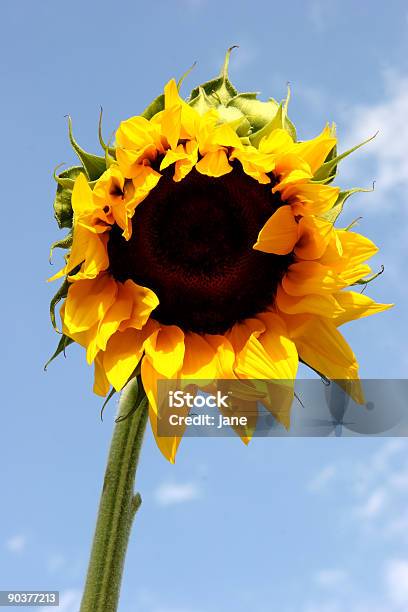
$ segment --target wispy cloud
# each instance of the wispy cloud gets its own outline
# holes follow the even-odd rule
[[[382,487],[375,490],[359,505],[355,509],[355,515],[364,520],[368,519],[369,520],[374,518],[378,516],[383,510],[387,504],[389,496],[385,488]]]
[[[158,505],[165,506],[189,502],[198,499],[202,496],[202,492],[199,486],[195,482],[183,483],[167,482],[159,485],[155,492],[155,498]]]
[[[333,465],[327,465],[318,472],[311,480],[308,484],[307,487],[309,491],[316,492],[321,490],[324,488],[335,478],[337,471],[336,467]]]
[[[8,539],[5,543],[5,546],[8,551],[15,554],[18,554],[23,552],[26,546],[27,541],[25,535],[21,534],[16,534]]]
[[[378,102],[362,105],[347,111],[348,137],[348,145],[355,144],[364,140],[378,132],[377,136],[365,149],[364,159],[370,159],[373,163],[376,182],[373,200],[379,206],[384,203],[384,196],[399,189],[404,195],[408,195],[408,74],[399,74],[392,70],[388,70],[383,73],[381,98]],[[390,207],[398,207],[400,211],[404,198],[388,198],[386,207],[382,206],[382,210],[390,214]],[[359,174],[362,170],[358,163],[359,157],[355,156],[352,166],[346,166],[349,173]],[[408,212],[406,203],[404,212]]]
[[[408,559],[393,559],[387,562],[385,570],[385,578],[389,599],[396,605],[398,610],[405,611],[408,609]]]

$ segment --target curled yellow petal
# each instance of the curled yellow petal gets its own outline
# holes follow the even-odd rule
[[[256,243],[253,248],[260,251],[282,255],[290,253],[293,249],[298,239],[298,225],[295,220],[290,206],[285,205],[280,207],[270,218],[263,227],[260,232]]]

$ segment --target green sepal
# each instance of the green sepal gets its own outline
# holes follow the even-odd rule
[[[363,285],[365,286],[374,280],[381,275],[382,275],[385,269],[384,265],[381,265],[381,267],[379,271],[364,279],[363,278],[355,282],[351,285],[349,286]]]
[[[72,130],[72,121],[70,116],[68,116],[68,124],[69,138],[72,146],[83,165],[87,178],[91,181],[97,180],[106,169],[105,158],[87,152],[80,147],[74,138]]]
[[[53,242],[50,248],[49,260],[51,264],[54,248],[68,249],[72,246],[73,238],[73,234],[72,229],[65,237],[57,241]]]
[[[252,134],[249,137],[251,144],[257,147],[262,139],[264,137],[269,135],[274,129],[285,129],[295,142],[297,138],[296,130],[294,125],[287,116],[287,112],[290,95],[290,90],[288,89],[287,98],[279,104],[272,98],[268,101],[277,104],[277,109],[274,115],[263,127]]]
[[[197,62],[194,62],[190,68],[181,76],[177,83],[177,89],[180,90],[182,84],[187,77],[195,67],[197,64]]]
[[[164,94],[161,94],[153,100],[141,114],[141,116],[148,120],[149,120],[160,111],[164,110],[164,103],[165,101]]]
[[[228,68],[231,52],[237,45],[231,47],[227,50],[223,66],[219,76],[202,84],[201,87],[208,96],[214,100],[213,106],[217,106],[217,103],[226,105],[231,99],[239,93],[234,86],[233,86],[228,77]],[[199,87],[195,87],[190,94],[189,103],[191,103],[200,93]]]
[[[342,212],[345,203],[349,197],[355,193],[362,192],[370,192],[374,189],[356,188],[347,190],[343,191],[342,190],[339,194],[337,199],[332,208],[321,215],[325,219],[333,224],[334,224],[339,216]]]
[[[58,184],[54,204],[54,216],[60,229],[65,228],[72,228],[73,212],[71,200],[73,186],[78,175],[81,173],[85,174],[84,168],[80,166],[74,166],[64,171],[57,176],[54,170],[54,177]]]
[[[274,118],[279,107],[279,105],[275,100],[271,99],[265,102],[257,99],[257,92],[248,92],[246,93],[241,93],[235,96],[228,102],[227,107],[237,108],[239,110],[245,115],[249,122],[251,127],[251,132],[253,133],[261,129]]]
[[[113,387],[112,387],[101,408],[100,415],[101,421],[103,421],[103,414],[106,407],[108,403],[116,392],[115,388]]]
[[[110,156],[114,157],[116,153],[116,152],[115,148],[110,146],[104,142],[102,130],[103,107],[100,107],[100,113],[98,127],[98,136],[101,147],[104,150],[105,154],[105,160]]]
[[[196,97],[187,103],[192,107],[201,115],[202,115],[209,110],[218,104],[214,104],[207,95],[201,85],[198,88],[199,93]]]
[[[58,356],[62,353],[66,354],[65,353],[65,351],[66,347],[73,343],[74,341],[70,338],[64,334],[63,334],[54,353],[53,354],[49,359],[44,366],[44,371],[46,371],[50,363]]]
[[[55,331],[61,333],[57,326],[56,321],[55,310],[56,306],[61,300],[66,298],[68,293],[69,284],[66,278],[63,283],[54,296],[51,300],[50,305],[50,315],[51,321]]]
[[[65,164],[59,164],[55,169],[53,175],[54,179],[61,188],[72,190],[77,176],[81,172],[86,176],[83,166],[74,166],[67,169],[59,174],[56,173],[56,171]]]
[[[222,105],[217,106],[217,111],[221,122],[227,124],[236,132],[238,136],[246,136],[250,128],[250,124],[248,120],[239,109]]]
[[[320,168],[316,172],[313,178],[313,181],[320,182],[328,182],[336,176],[337,166],[340,161],[345,158],[358,149],[372,140],[377,136],[378,131],[376,134],[341,154],[331,158],[324,162]]]
[[[360,216],[356,218],[345,228],[345,231],[350,231],[360,223],[358,222],[364,218],[361,216]]]

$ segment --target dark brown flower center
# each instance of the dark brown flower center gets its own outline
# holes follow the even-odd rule
[[[273,304],[277,287],[291,260],[291,256],[281,256],[259,252],[252,248],[263,225],[281,204],[279,196],[271,194],[271,185],[262,185],[247,175],[237,166],[232,172],[220,178],[205,177],[193,169],[179,184],[173,181],[171,172],[165,172],[156,187],[136,209],[132,222],[132,237],[128,242],[122,237],[120,228],[113,226],[108,245],[111,274],[119,281],[130,280],[154,290],[161,303],[151,315],[162,324],[177,325],[185,331],[216,334],[225,332],[237,322],[253,316]]]

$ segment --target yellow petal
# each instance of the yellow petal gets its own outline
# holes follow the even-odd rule
[[[348,286],[362,279],[371,273],[372,271],[369,265],[365,264],[361,264],[356,266],[344,267],[344,268],[339,275],[341,279],[345,282],[345,286]]]
[[[320,135],[313,139],[294,144],[294,152],[308,162],[309,165],[312,170],[313,174],[317,171],[325,160],[327,156],[336,144],[337,140],[333,135],[332,131],[329,126],[326,126]]]
[[[157,373],[167,378],[173,378],[180,370],[183,363],[185,349],[184,342],[184,333],[178,326],[171,325],[169,326],[162,326],[156,331],[146,340],[145,347],[146,356]]]
[[[169,109],[177,106],[181,108],[181,129],[179,138],[184,139],[194,137],[197,131],[200,120],[200,117],[196,110],[194,109],[181,98],[179,94],[175,80],[171,79],[166,85],[164,89],[165,105],[165,109]]]
[[[122,148],[135,151],[139,151],[143,149],[147,146],[158,142],[160,135],[160,128],[143,117],[139,116],[135,116],[124,121],[122,121],[116,133],[116,141],[119,147]]]
[[[71,200],[74,213],[75,216],[78,217],[84,214],[88,213],[94,209],[94,207],[92,191],[84,174],[82,172],[76,177],[72,192],[72,196]]]
[[[165,383],[155,370],[148,359],[144,356],[141,366],[141,375],[144,389],[149,402],[149,417],[153,433],[158,447],[167,460],[174,464],[178,447],[181,440],[181,436],[159,435],[159,419],[165,419],[168,414],[168,398],[166,403],[165,393],[162,393],[163,401],[159,406],[158,389],[158,384],[161,379],[161,385],[164,385]],[[183,433],[184,428],[180,429]],[[177,432],[180,430],[177,426]]]
[[[290,202],[294,215],[320,215],[332,208],[336,201],[339,193],[339,188],[327,185],[323,185],[316,183],[309,182],[295,185],[288,185],[281,193],[281,198],[286,201]]]
[[[293,148],[293,140],[287,131],[283,129],[274,129],[269,135],[262,138],[259,144],[259,149],[262,153],[275,154],[280,154],[288,152]]]
[[[299,225],[299,239],[294,250],[296,256],[304,260],[310,260],[319,259],[325,251],[330,241],[333,230],[333,224],[323,219],[313,216],[308,216],[300,218]]]
[[[293,250],[298,238],[298,225],[295,220],[290,206],[284,206],[280,207],[269,219],[260,231],[257,241],[253,248],[268,253],[274,253],[280,255],[288,254]]]
[[[343,324],[349,321],[369,316],[376,313],[381,312],[393,307],[393,304],[382,304],[376,302],[366,295],[352,291],[343,291],[335,294],[335,298],[342,308],[343,312],[338,314],[335,318],[335,324],[338,326]]]
[[[244,345],[235,332],[228,335],[236,354],[235,374],[240,378],[257,379],[277,379],[286,380],[291,379],[296,375],[298,360],[295,346],[288,336],[283,321],[275,313],[267,313],[257,317],[265,331],[256,330],[252,331]],[[239,343],[235,342],[238,337]]]
[[[157,158],[158,150],[156,144],[151,143],[136,151],[124,149],[117,147],[116,152],[117,161],[122,172],[125,177],[130,179],[135,177],[138,174],[140,166],[147,162],[148,163],[153,161]]]
[[[277,290],[276,303],[279,309],[285,313],[292,314],[309,313],[331,318],[341,315],[344,311],[335,298],[329,294],[324,295],[314,294],[309,294],[302,296],[292,296],[286,293],[280,285]]]
[[[222,335],[205,334],[204,339],[215,351],[217,362],[217,370],[216,379],[231,379],[235,378],[234,370],[235,354],[233,347],[227,338]]]
[[[103,366],[103,355],[99,354],[96,358],[94,364],[94,384],[93,389],[94,393],[100,396],[105,397],[109,391],[110,387],[110,384],[106,376]]]
[[[274,363],[276,368],[279,369],[279,376],[275,377],[284,380],[289,380],[296,377],[298,366],[298,356],[296,348],[293,342],[289,337],[286,326],[282,319],[275,313],[267,312],[257,316],[265,325],[266,329],[259,337],[259,341],[263,346],[269,357]]]
[[[107,251],[108,234],[95,234],[87,232],[87,240],[86,249],[82,254],[83,264],[79,272],[68,277],[70,281],[85,279],[92,279],[98,276],[98,274],[106,270],[109,266],[109,259]],[[72,249],[70,258],[67,265],[66,275],[74,268],[74,262],[79,260],[81,256],[77,249],[80,243],[76,243],[74,251],[74,244]],[[75,234],[80,233],[80,226],[77,225],[74,230],[74,242],[75,244]],[[74,257],[71,256],[74,252]]]
[[[242,322],[237,323],[227,332],[226,336],[231,344],[235,353],[236,354],[242,351],[247,343],[249,342],[252,336],[258,338],[263,331],[265,331],[265,324],[259,319],[252,318],[254,319],[247,319]]]
[[[273,189],[273,194],[277,191],[282,191],[283,188],[289,185],[294,184],[301,183],[311,179],[313,175],[308,164],[303,160],[297,156],[291,153],[276,156],[274,173],[281,178],[280,179]]]
[[[172,149],[176,148],[180,137],[181,125],[181,106],[179,105],[168,109],[164,111],[162,119],[162,133],[165,137],[169,145]]]
[[[148,321],[151,313],[158,305],[159,301],[155,293],[150,289],[137,284],[133,281],[129,279],[124,283],[127,294],[133,305],[130,316],[127,320],[124,320],[120,327],[121,331],[128,327],[132,327],[139,330],[143,328]]]
[[[213,144],[225,147],[230,147],[241,148],[242,144],[238,136],[232,127],[225,123],[215,129],[212,135],[210,140],[211,144]]]
[[[90,329],[94,324],[102,320],[115,299],[117,292],[117,286],[116,281],[107,274],[103,274],[99,278],[90,280],[80,280],[73,283],[69,288],[65,304],[64,323],[67,329],[73,333],[79,332]]]
[[[229,164],[227,156],[225,151],[221,149],[213,152],[206,153],[200,161],[195,166],[196,170],[202,174],[209,176],[215,177],[219,177],[224,175],[232,171],[232,166]]]
[[[187,379],[214,381],[217,377],[218,371],[218,358],[217,351],[203,336],[189,331],[185,336],[185,351],[183,365],[181,372],[181,378]]]
[[[99,349],[104,350],[109,339],[118,329],[122,321],[130,318],[134,304],[133,301],[133,296],[127,285],[117,282],[118,292],[115,300],[100,323],[99,325],[97,337],[97,345]],[[127,281],[128,283],[133,281]]]
[[[238,159],[240,162],[245,173],[253,178],[262,184],[268,184],[271,182],[271,178],[267,174],[267,172],[271,172],[275,166],[272,156],[261,154],[254,146],[251,150],[249,147],[243,150],[234,149],[230,156],[230,160]]]
[[[363,395],[358,377],[358,365],[355,355],[332,321],[328,319],[313,316],[295,330],[293,336],[300,356],[305,363],[331,380],[341,381],[354,380],[355,384],[350,388],[350,393],[355,401],[359,402],[364,401]]]
[[[343,251],[342,262],[347,261],[347,267],[357,266],[357,265],[366,261],[378,252],[378,247],[368,238],[352,231],[341,230],[337,230],[336,234],[340,240]]]
[[[348,282],[342,278],[331,269],[311,260],[297,263],[291,265],[288,270],[282,281],[283,290],[290,295],[297,296],[301,296],[309,294],[319,294],[332,293],[346,286]]]
[[[110,384],[119,392],[129,379],[141,359],[143,352],[143,344],[146,338],[146,334],[142,331],[129,328],[122,332],[118,331],[110,338],[103,356],[103,365],[105,372]]]

